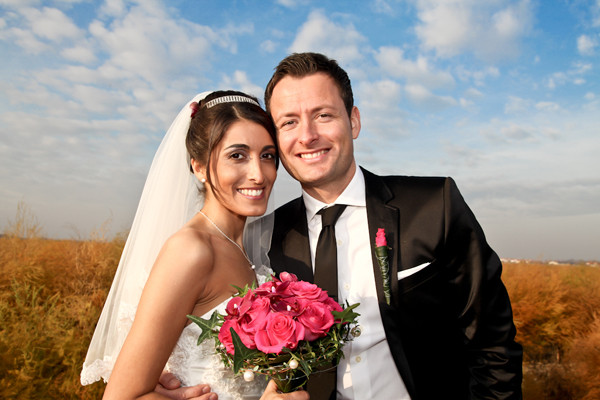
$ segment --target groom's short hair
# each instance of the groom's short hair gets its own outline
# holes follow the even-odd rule
[[[353,95],[350,80],[345,70],[340,67],[336,61],[320,53],[304,52],[306,53],[294,53],[283,59],[275,69],[274,73],[266,87],[264,99],[266,109],[270,114],[270,101],[274,88],[279,81],[288,75],[293,77],[300,78],[317,73],[325,73],[333,79],[338,88],[348,114],[350,117],[353,106]]]

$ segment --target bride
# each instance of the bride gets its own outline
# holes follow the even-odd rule
[[[201,399],[234,399],[305,399],[309,396],[303,391],[283,395],[277,392],[272,381],[265,390],[266,381],[258,378],[248,383],[224,367],[212,344],[207,341],[197,346],[199,328],[187,319],[186,314],[208,317],[215,310],[224,311],[225,304],[236,291],[233,285],[240,287],[265,279],[269,272],[262,266],[255,270],[242,245],[242,236],[247,217],[264,215],[277,172],[278,161],[274,128],[270,119],[256,99],[241,92],[221,91],[199,94],[183,108],[169,129],[158,150],[150,170],[127,242],[109,294],[91,342],[81,375],[82,384],[90,384],[102,378],[108,382],[104,395],[104,399],[168,398],[154,391],[164,367],[187,386],[206,382],[215,393],[204,393],[208,387],[198,384]]]

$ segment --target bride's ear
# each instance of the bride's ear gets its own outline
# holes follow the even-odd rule
[[[201,164],[201,163],[194,159],[191,159],[191,164],[192,170],[194,174],[200,182],[205,183],[206,181],[206,170],[205,166]]]

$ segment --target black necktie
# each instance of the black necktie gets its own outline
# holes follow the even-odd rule
[[[318,239],[315,257],[315,262],[314,283],[328,292],[331,297],[338,301],[337,257],[337,249],[335,233],[335,224],[347,205],[335,205],[333,206],[321,209],[318,213],[322,216],[322,229]],[[336,380],[337,372],[335,367],[325,372],[318,372],[310,377],[307,387],[311,400],[327,400],[336,398]]]

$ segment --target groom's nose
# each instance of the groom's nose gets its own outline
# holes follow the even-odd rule
[[[301,121],[299,128],[298,126],[299,132],[299,136],[298,141],[304,145],[308,145],[313,142],[317,140],[319,136],[315,124],[311,121]]]

